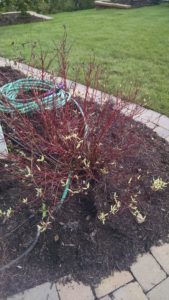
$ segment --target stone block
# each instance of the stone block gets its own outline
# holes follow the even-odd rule
[[[165,115],[161,115],[161,116],[158,121],[158,126],[162,127],[168,130],[169,130],[169,118],[166,116]]]
[[[52,285],[52,284],[48,282],[41,285],[35,287],[31,289],[24,291],[24,293],[20,293],[15,295],[11,297],[8,297],[7,300],[59,300],[59,299],[55,284]]]
[[[169,278],[168,278],[162,282],[157,286],[150,291],[147,295],[148,299],[151,300],[169,300]]]
[[[97,297],[100,298],[104,296],[109,294],[118,288],[133,280],[133,277],[130,272],[126,271],[122,271],[124,272],[116,272],[112,275],[102,280],[100,284],[99,285],[95,287],[95,292]]]
[[[80,282],[78,283],[74,281],[72,281],[65,284],[61,283],[58,283],[56,284],[57,288],[60,298],[60,300],[94,300],[95,298],[92,291],[90,286],[87,286]]]
[[[147,300],[147,298],[143,291],[137,282],[132,282],[123,287],[119,289],[115,292],[113,294],[113,300]]]
[[[153,129],[157,128],[156,127],[156,125],[154,123],[145,121],[142,123],[145,124],[148,128]]]
[[[169,275],[169,243],[166,243],[160,246],[154,246],[151,248],[151,252],[155,258],[159,263],[168,275]]]
[[[165,129],[165,128],[158,126],[153,130],[153,131],[157,133],[160,137],[164,138],[168,138],[169,136],[169,130]]]
[[[105,297],[98,299],[101,300],[112,300],[112,298],[108,295],[105,296]]]
[[[139,284],[140,284],[144,291],[148,291],[156,285],[166,278],[166,276],[165,272],[161,269],[160,265],[159,265],[151,254],[147,253],[142,256],[138,256],[137,262],[135,263],[131,266],[131,270],[133,274],[137,280]]]
[[[146,121],[151,122],[155,124],[157,124],[159,119],[160,119],[161,116],[160,113],[154,111],[149,109],[143,109],[143,110],[139,115],[139,117],[145,120]]]
[[[167,138],[164,139],[169,143],[169,135]]]

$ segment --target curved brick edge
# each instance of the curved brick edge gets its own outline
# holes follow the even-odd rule
[[[98,299],[103,300],[160,300],[158,299],[168,300],[169,282],[169,243],[166,243],[160,246],[153,246],[148,253],[138,257],[136,262],[132,265],[128,271],[116,272],[104,279],[96,286],[91,285],[87,286],[80,282],[78,283],[72,280],[68,283],[64,284],[62,282],[51,283],[49,282],[25,291],[25,292],[1,300],[50,300],[94,300]],[[144,124],[150,128],[167,141],[169,142],[169,118],[149,109],[144,109],[138,116],[134,117],[135,120]],[[34,77],[41,78],[41,72],[40,70],[21,63],[17,63],[0,57],[0,66],[10,66],[21,71],[26,75],[30,75]],[[59,83],[63,79],[47,73],[45,73],[45,78]],[[95,93],[95,97],[99,102],[103,95],[102,91],[94,91],[91,87],[89,90],[89,94]],[[137,105],[130,102],[123,112],[126,116]],[[76,91],[84,95],[86,89],[84,85],[78,84],[76,86]],[[67,79],[67,83],[70,88],[75,83]],[[112,100],[116,100],[115,96],[111,96]],[[111,97],[109,95],[104,94],[104,97]],[[3,146],[6,149],[5,139]],[[2,131],[0,131],[1,139],[2,141]]]

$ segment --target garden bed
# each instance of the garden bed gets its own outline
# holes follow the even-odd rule
[[[48,17],[31,12],[28,12],[24,15],[23,15],[19,12],[11,12],[7,13],[0,13],[0,26],[11,25],[20,24],[24,24],[29,23],[42,21],[51,19],[52,18]]]
[[[131,212],[127,209],[114,216],[111,221],[107,221],[104,225],[97,219],[97,209],[94,203],[95,198],[100,198],[103,202],[106,197],[105,181],[110,182],[109,176],[105,175],[102,184],[94,187],[85,195],[78,195],[66,202],[56,217],[51,228],[41,234],[38,243],[31,253],[16,265],[0,274],[0,297],[11,295],[47,281],[55,281],[66,275],[70,275],[75,279],[86,284],[94,284],[99,282],[101,278],[106,276],[115,270],[127,270],[135,260],[138,254],[147,252],[151,246],[157,244],[159,240],[166,241],[169,233],[169,188],[155,192],[151,189],[152,178],[162,178],[165,182],[169,182],[169,146],[167,142],[159,137],[151,130],[144,125],[131,121],[131,124],[142,142],[139,146],[138,155],[134,159],[132,155],[120,161],[116,168],[115,174],[111,181],[115,185],[110,187],[111,192],[119,192],[125,196],[125,179],[135,175],[140,178],[139,191],[141,196],[138,206],[140,210],[146,217],[145,222],[138,224]],[[15,258],[27,248],[36,233],[36,224],[39,216],[34,216],[33,212],[27,209],[26,205],[20,209],[20,196],[24,187],[22,183],[12,177],[6,181],[6,173],[2,173],[7,162],[0,161],[0,169],[4,183],[0,187],[0,209],[9,209],[9,207],[18,207],[18,213],[10,219],[0,220],[0,267]],[[0,69],[0,86],[25,76],[20,72],[6,67]],[[138,188],[133,184],[133,191]]]

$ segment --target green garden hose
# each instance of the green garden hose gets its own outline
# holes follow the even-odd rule
[[[32,78],[26,78],[24,79],[20,79],[14,82],[8,83],[0,88],[0,112],[11,113],[17,110],[21,113],[27,113],[36,111],[42,108],[47,108],[54,107],[59,108],[64,106],[71,98],[70,93],[66,92],[62,89],[58,87],[53,83],[45,80],[45,81]],[[29,96],[22,96],[22,93],[25,92],[29,93],[31,90],[36,95],[29,98]],[[41,91],[41,95],[37,94]]]

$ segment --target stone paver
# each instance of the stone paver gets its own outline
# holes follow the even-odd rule
[[[126,106],[125,102],[122,102],[124,106],[121,111],[126,115],[127,115],[127,116],[132,114],[132,111],[137,111],[137,110],[139,106],[133,103],[128,103]],[[137,116],[134,117],[137,118]]]
[[[133,119],[138,122],[140,122],[145,125],[149,128],[152,129],[154,129],[158,126],[156,124],[150,121],[148,121],[140,116],[136,116],[138,117],[134,117]]]
[[[165,141],[169,142],[169,137],[168,137],[164,139],[167,140]]]
[[[119,289],[115,292],[113,293],[112,298],[114,300],[147,300],[147,298],[143,292],[141,288],[137,282],[133,282]]]
[[[169,130],[169,118],[167,116],[163,115],[161,116],[160,117],[157,124],[158,124],[158,126],[162,127]]]
[[[112,300],[112,298],[108,295],[105,296],[105,297],[98,299],[101,300]]]
[[[154,123],[145,121],[143,119],[143,124],[145,124],[148,128],[153,129],[157,128],[156,127],[156,125]]]
[[[162,282],[150,291],[147,295],[148,299],[151,300],[169,300],[169,278],[168,278]]]
[[[99,285],[95,287],[95,292],[97,297],[100,298],[108,294],[109,294],[118,288],[133,280],[133,277],[130,272],[126,271],[122,271],[124,272],[116,272],[112,275],[102,280],[100,284]]]
[[[84,284],[75,282],[76,281],[72,281],[70,282],[65,284],[59,283],[56,284],[57,288],[60,298],[60,300],[94,300],[95,298],[92,291],[90,286],[85,286]]]
[[[160,137],[165,138],[169,137],[169,130],[166,129],[161,127],[157,126],[153,131],[157,133]]]
[[[169,244],[167,243],[166,243],[160,246],[153,246],[151,249],[151,251],[156,260],[157,260],[162,267],[169,276]]]
[[[131,270],[138,282],[142,287],[144,291],[148,291],[160,282],[166,278],[166,276],[165,272],[161,269],[159,264],[156,261],[151,254],[147,253],[142,256],[138,256],[137,262],[135,263],[131,266]]]
[[[18,294],[11,297],[8,297],[7,300],[59,300],[59,299],[55,284],[52,285],[52,284],[48,282],[34,288],[27,290],[23,293]]]
[[[149,123],[151,123],[155,125],[152,121],[145,119],[142,114],[137,114],[139,115],[133,116],[133,119],[138,122],[140,122],[144,124]]]
[[[141,119],[145,119],[143,120],[150,122],[157,124],[157,123],[161,116],[160,113],[154,111],[149,109],[145,109],[138,115],[140,116],[135,116],[137,117],[133,118],[139,121],[141,121]]]

